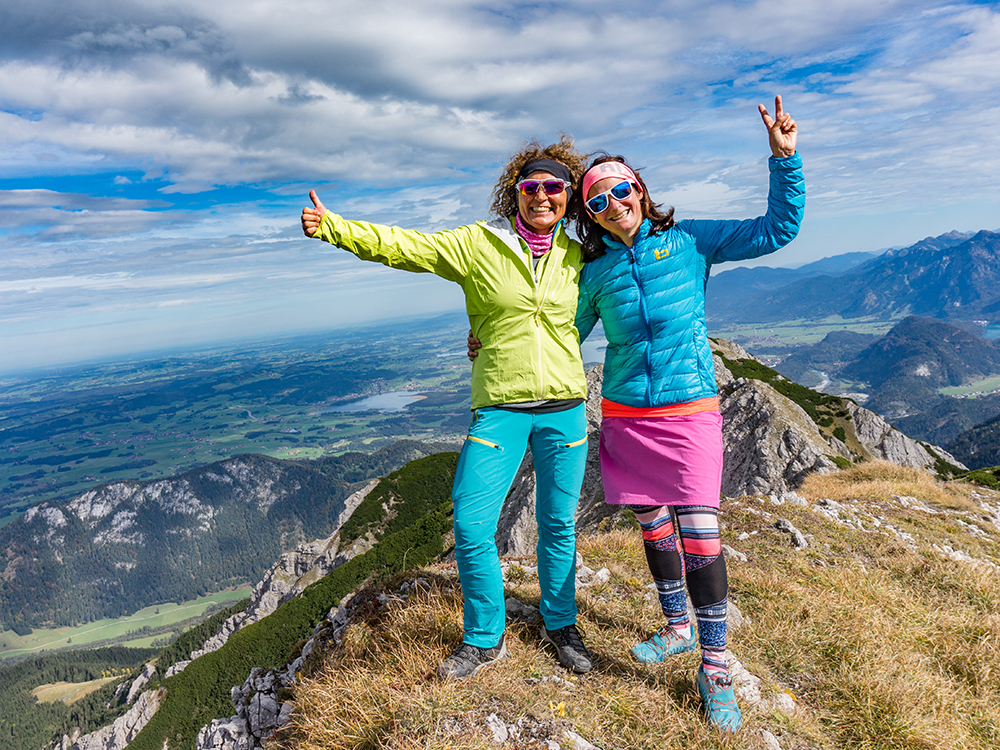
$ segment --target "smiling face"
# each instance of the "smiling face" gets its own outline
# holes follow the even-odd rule
[[[638,232],[643,219],[643,213],[641,203],[641,188],[634,184],[632,191],[625,199],[620,200],[615,198],[612,194],[608,194],[609,203],[607,208],[600,213],[594,214],[588,210],[588,214],[604,229],[628,246],[632,247],[632,240]],[[588,189],[587,200],[607,191],[622,181],[622,176],[612,176],[597,181]]]
[[[564,190],[557,195],[547,195],[543,189],[537,189],[534,195],[526,196],[518,192],[518,210],[522,221],[533,231],[539,234],[548,234],[552,232],[560,220],[565,216],[568,200],[568,191]],[[550,180],[559,178],[545,171],[536,171],[522,178],[534,180]]]

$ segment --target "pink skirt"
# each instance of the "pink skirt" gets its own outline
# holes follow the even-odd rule
[[[603,417],[600,438],[600,461],[606,503],[645,505],[700,505],[719,508],[723,458],[722,417],[716,410],[691,415],[649,418]]]

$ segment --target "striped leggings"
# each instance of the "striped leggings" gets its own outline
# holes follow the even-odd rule
[[[699,640],[706,671],[717,671],[726,669],[725,655],[727,638],[726,616],[728,593],[728,582],[719,534],[718,509],[699,505],[675,506],[648,506],[629,505],[640,524],[648,565],[656,586],[661,607],[669,625],[676,629],[686,629],[689,623],[685,589],[690,594],[698,627]],[[671,507],[676,515],[676,525],[671,513]]]

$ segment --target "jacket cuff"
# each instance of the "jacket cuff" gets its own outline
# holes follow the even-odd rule
[[[797,151],[792,155],[787,157],[777,158],[771,155],[768,159],[769,169],[772,171],[779,169],[788,169],[801,168],[802,164],[801,157]]]

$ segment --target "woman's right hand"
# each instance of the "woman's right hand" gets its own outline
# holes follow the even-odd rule
[[[311,189],[309,196],[315,206],[311,208],[307,207],[303,208],[302,213],[301,222],[304,234],[308,237],[313,237],[317,231],[323,216],[327,211],[326,207],[319,199],[315,191]]]
[[[474,361],[478,355],[478,351],[476,351],[482,347],[481,341],[473,336],[472,330],[470,329],[468,334],[467,343],[468,348],[467,355],[470,361]]]

